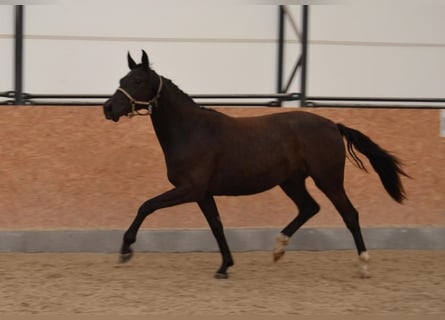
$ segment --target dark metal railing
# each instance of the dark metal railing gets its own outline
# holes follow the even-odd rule
[[[300,99],[300,93],[281,93],[279,94],[196,94],[190,96],[199,104],[205,106],[257,106],[280,107],[279,101],[296,101]],[[73,105],[86,106],[101,105],[111,95],[99,94],[40,94],[22,93],[20,99],[22,105]],[[5,97],[10,99],[8,100],[0,101],[0,105],[13,105],[18,100],[16,96],[18,93],[12,91],[7,92],[0,92],[0,97]],[[202,101],[204,100],[214,100],[212,101]]]
[[[445,98],[408,98],[386,97],[336,97],[314,96],[306,96],[306,101],[304,106],[316,108],[328,107],[343,108],[352,108],[356,107],[365,108],[375,108],[384,109],[389,108],[396,109],[445,109]],[[190,96],[198,103],[203,106],[255,106],[278,107],[282,106],[282,102],[289,101],[301,101],[301,93],[281,93],[279,94],[195,94]],[[111,96],[103,94],[36,94],[22,93],[21,101],[23,105],[36,105],[58,106],[62,105],[93,106],[100,105]],[[0,101],[0,105],[14,105],[16,101],[16,92],[12,91],[0,92],[0,96],[9,99]]]
[[[385,109],[389,108],[394,109],[445,109],[445,98],[409,98],[387,97],[336,97],[314,96],[306,97],[306,106],[309,107],[320,108],[324,107],[347,108],[357,107],[360,108],[368,108]]]

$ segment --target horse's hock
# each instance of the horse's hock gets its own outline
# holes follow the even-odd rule
[[[117,124],[105,121],[100,107],[0,107],[0,132],[1,146],[0,174],[2,181],[0,188],[0,228],[8,230],[89,229],[123,229],[127,227],[142,202],[170,188],[167,180],[163,156],[149,119],[137,118],[122,121]],[[402,178],[408,198],[403,205],[396,204],[386,193],[373,170],[368,174],[357,169],[348,160],[346,166],[345,189],[359,212],[362,227],[425,226],[445,226],[445,198],[442,193],[445,188],[445,138],[439,136],[439,110],[405,110],[339,109],[306,109],[359,130],[403,161],[405,170],[413,179]],[[265,193],[244,197],[218,197],[217,202],[226,228],[249,227],[268,228],[285,226],[297,213],[290,200],[277,188]],[[207,223],[197,207],[191,204],[161,210],[148,218],[143,228],[208,228]],[[310,227],[344,227],[343,222],[331,204],[312,184],[309,189],[321,206],[321,211],[306,225]],[[236,116],[251,116],[286,111],[290,109],[244,108],[222,108],[221,111]]]

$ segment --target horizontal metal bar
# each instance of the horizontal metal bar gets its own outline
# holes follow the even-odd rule
[[[368,108],[395,109],[399,108],[412,109],[445,109],[445,105],[433,105],[436,104],[445,104],[445,98],[411,98],[389,97],[339,97],[313,96],[307,98],[307,102],[305,106],[309,107],[362,108]],[[240,101],[198,101],[202,99],[218,99],[223,100],[227,99],[242,100],[249,99],[253,100],[256,99],[260,100],[271,99],[283,101],[290,101],[299,100],[301,93],[278,93],[276,94],[199,94],[191,95],[192,98],[198,100],[197,103],[203,106],[263,106],[276,107],[280,105],[275,101],[260,101],[254,102],[250,101],[246,102]],[[45,105],[52,106],[61,105],[84,106],[97,106],[102,104],[104,99],[108,99],[110,95],[82,94],[33,94],[25,93],[23,95],[24,105]],[[0,97],[14,98],[16,94],[13,90],[12,91],[0,92]],[[13,104],[13,100],[2,100],[0,105],[9,105]],[[103,101],[84,101],[87,99],[95,99]],[[357,102],[368,102],[372,104],[357,104]],[[406,103],[416,103],[416,105],[404,104]],[[427,105],[418,105],[423,103],[427,103]],[[70,102],[65,100],[75,99]],[[393,103],[403,103],[398,105]],[[383,103],[392,103],[386,105]],[[371,103],[379,103],[378,105]],[[343,102],[350,102],[349,104]]]
[[[307,101],[305,107],[312,108],[341,108],[374,109],[445,109],[445,105],[440,106],[434,105],[386,105],[364,104],[349,104],[327,103],[318,103],[310,101]],[[78,106],[82,107],[97,106],[103,105],[101,102],[83,101],[31,101],[25,101],[25,105],[32,106]],[[276,101],[271,101],[269,102],[205,102],[199,103],[199,105],[211,107],[216,106],[226,106],[255,107],[259,106],[272,107],[281,107]],[[14,105],[14,100],[7,100],[3,101],[0,101],[0,106],[5,105]]]
[[[98,106],[102,105],[105,101],[71,101],[49,100],[25,100],[23,105],[32,106]]]
[[[420,109],[424,110],[429,109],[445,109],[445,105],[423,105],[393,104],[389,104],[391,105],[385,104],[349,104],[327,103],[319,103],[311,101],[306,101],[305,107],[312,108],[345,108],[368,109]]]
[[[194,99],[272,99],[293,100],[298,100],[301,94],[297,93],[277,93],[275,94],[200,94],[190,95]]]
[[[110,98],[110,95],[100,94],[36,94],[25,93],[24,98],[28,100],[37,99],[106,99]]]
[[[15,103],[15,101],[13,100],[2,100],[1,102],[0,100],[0,105],[14,105]]]
[[[265,102],[199,102],[198,104],[202,106],[206,106],[210,107],[214,106],[215,107],[221,106],[220,107],[226,106],[255,107],[261,106],[270,107],[280,107],[280,104],[275,100],[271,101]]]
[[[412,98],[390,97],[337,97],[315,96],[309,96],[306,100],[315,101],[344,101],[357,102],[355,101],[364,102],[401,102],[424,103],[445,103],[445,98]],[[190,95],[194,99],[266,99],[297,100],[300,98],[300,93],[291,93],[263,94],[198,94]],[[111,95],[99,94],[36,94],[24,93],[24,99],[28,100],[37,99],[108,99]],[[0,93],[0,96],[12,98],[14,97],[14,92],[9,91]]]
[[[192,98],[196,100],[205,99],[235,99],[233,100],[259,99],[263,100],[268,99],[274,99],[274,101],[242,102],[243,101],[215,102],[205,102],[197,101],[197,103],[203,106],[263,106],[274,107],[278,106],[276,99],[280,99],[282,101],[290,101],[297,100],[301,97],[299,93],[281,93],[277,94],[201,94],[191,95]],[[34,94],[26,93],[24,96],[24,104],[29,105],[49,105],[47,106],[62,105],[93,106],[102,104],[105,101],[81,101],[87,99],[96,99],[100,100],[107,99],[111,96],[107,95],[85,94]],[[79,99],[80,101],[62,101],[65,99]],[[43,101],[40,99],[48,99]]]
[[[417,102],[421,103],[425,102],[430,103],[445,103],[445,98],[411,98],[389,97],[335,97],[315,96],[307,97],[307,100],[316,101],[349,101],[353,102],[357,101],[370,102],[413,102],[413,103]]]
[[[5,92],[0,92],[0,97],[14,98],[15,96],[15,92],[13,91],[7,91]]]
[[[84,107],[91,106],[99,106],[103,104],[103,101],[96,101],[98,102],[90,101],[71,101],[49,100],[26,100],[24,104],[34,106],[86,106]],[[253,106],[251,107],[257,106],[276,107],[280,107],[276,100],[271,100],[273,101],[259,102],[201,102],[197,103],[202,106]],[[9,104],[8,102],[4,104]],[[0,101],[0,105],[2,104]]]
[[[277,94],[199,94],[191,95],[191,98],[196,99],[271,99],[294,100],[299,100],[300,94],[298,93],[281,93]],[[111,95],[97,94],[37,94],[25,93],[24,98],[28,100],[37,99],[108,99]]]

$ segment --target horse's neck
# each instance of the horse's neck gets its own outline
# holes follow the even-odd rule
[[[164,88],[162,89],[160,98],[157,105],[153,110],[152,119],[153,125],[158,139],[165,153],[167,152],[169,147],[175,145],[176,143],[180,143],[181,139],[187,136],[191,131],[193,129],[196,118],[196,113],[199,113],[200,107],[194,103],[192,99],[169,80],[165,78]]]

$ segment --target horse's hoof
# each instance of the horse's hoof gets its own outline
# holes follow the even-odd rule
[[[368,265],[369,266],[370,257],[368,253],[369,252],[363,251],[359,256],[359,261],[360,259],[359,266],[360,274],[360,278],[365,279],[371,278],[371,274],[370,276]]]
[[[285,249],[289,242],[289,237],[283,234],[283,233],[279,233],[281,234],[278,234],[275,240],[275,246],[273,252],[273,256],[274,262],[279,261],[277,260],[281,259],[285,252]]]
[[[228,274],[226,273],[221,273],[217,272],[214,277],[217,279],[226,279],[228,278]]]
[[[286,251],[281,251],[277,252],[273,252],[273,258],[274,262],[276,262],[282,258],[285,252]]]
[[[129,253],[122,253],[120,256],[120,263],[125,263],[127,262],[132,258],[133,254],[132,252],[127,252]]]

